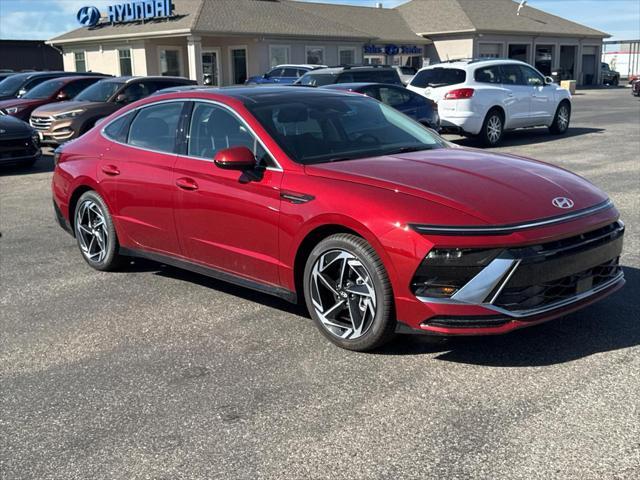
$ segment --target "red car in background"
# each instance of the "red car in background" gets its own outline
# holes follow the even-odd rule
[[[80,92],[98,81],[108,77],[104,75],[89,76],[84,75],[82,76],[70,76],[57,78],[45,81],[26,93],[24,96],[0,101],[0,115],[11,115],[28,123],[31,114],[37,107],[51,103],[70,100]]]
[[[624,227],[607,195],[583,178],[551,165],[515,156],[459,148],[390,107],[363,95],[331,90],[278,87],[184,90],[150,97],[123,108],[76,141],[56,150],[52,189],[59,224],[75,236],[83,258],[96,270],[115,270],[126,256],[140,256],[208,275],[293,301],[304,300],[313,320],[328,339],[344,348],[362,351],[379,347],[397,332],[445,335],[499,334],[555,318],[588,305],[622,287],[625,278],[619,265]]]

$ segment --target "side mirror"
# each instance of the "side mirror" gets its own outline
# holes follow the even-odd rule
[[[64,92],[59,92],[56,97],[56,99],[60,101],[64,101],[69,99],[69,96]]]
[[[549,76],[545,76],[544,79],[545,86],[546,85],[550,85],[554,83],[554,79],[553,78]]]
[[[127,99],[127,96],[123,93],[121,93],[117,95],[115,101],[117,103],[126,103]]]
[[[234,170],[247,170],[255,168],[257,164],[255,156],[251,150],[243,145],[239,147],[233,147],[221,150],[216,153],[214,157],[214,163],[220,168]]]

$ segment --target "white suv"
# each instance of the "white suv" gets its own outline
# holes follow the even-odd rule
[[[571,96],[568,90],[559,87],[550,77],[546,77],[526,63],[513,60],[463,60],[433,65],[419,70],[407,88],[437,102],[443,130],[453,129],[463,134],[479,135],[486,145],[494,146],[499,143],[505,130],[526,127],[547,126],[553,134],[564,134],[569,126],[571,111]]]

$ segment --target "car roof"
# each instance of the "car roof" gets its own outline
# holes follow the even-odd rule
[[[374,82],[352,82],[350,83],[341,83],[326,85],[319,87],[320,88],[340,90],[356,90],[367,87],[376,86],[392,87],[404,89],[402,86],[394,84],[389,84]]]
[[[389,66],[384,65],[378,66],[370,65],[372,66],[366,65],[362,66],[358,65],[356,66],[335,66],[317,69],[307,73],[310,74],[321,74],[325,73],[332,74],[336,74],[341,73],[346,70],[368,71],[393,70],[393,68]]]
[[[327,68],[327,66],[325,65],[302,64],[280,64],[271,68],[271,69],[280,68],[304,68],[312,70],[317,69],[323,68]]]
[[[288,102],[297,99],[317,97],[322,97],[352,95],[345,91],[317,88],[310,88],[294,86],[234,86],[230,87],[204,87],[200,88],[183,90],[178,92],[167,92],[167,95],[171,95],[175,98],[205,98],[209,95],[222,96],[237,100],[246,104],[267,103]]]
[[[110,77],[105,77],[101,75],[93,75],[95,76],[87,75],[80,76],[71,76],[55,77],[42,83],[46,83],[52,81],[61,81],[65,83],[65,84],[70,83],[76,81],[91,79],[95,79],[108,80]]]
[[[475,68],[485,66],[508,64],[530,65],[527,63],[519,60],[504,58],[496,58],[494,59],[465,59],[455,60],[433,64],[422,68],[419,71],[427,70],[437,68],[450,68],[465,69],[471,66]]]

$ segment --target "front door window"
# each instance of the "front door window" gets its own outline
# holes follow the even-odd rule
[[[218,61],[218,54],[214,50],[209,52],[203,52],[202,56],[202,60],[203,80],[204,85],[208,85],[219,86],[220,84],[219,80]]]

